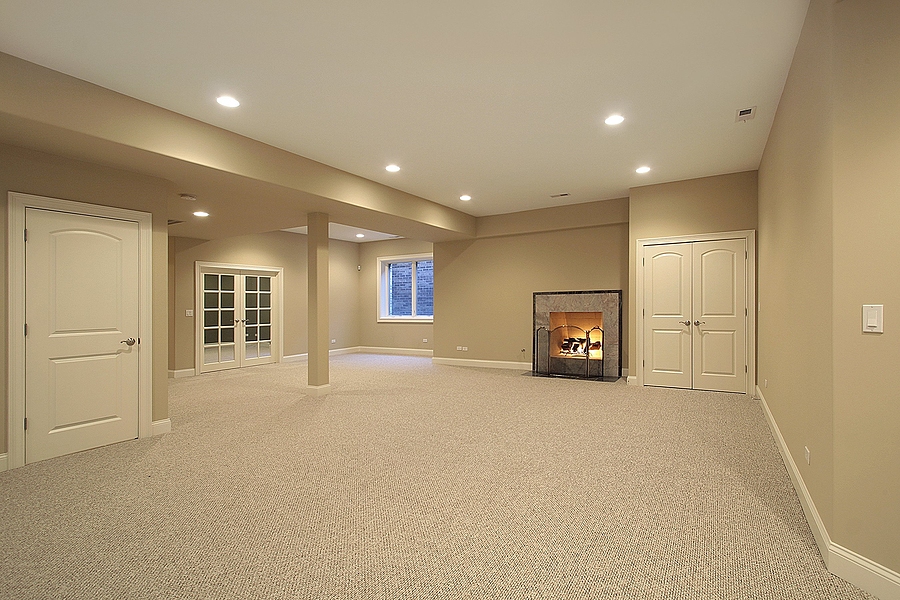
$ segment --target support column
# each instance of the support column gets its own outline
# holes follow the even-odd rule
[[[307,220],[308,230],[307,242],[308,262],[308,386],[307,393],[318,396],[325,395],[330,391],[329,372],[329,267],[328,248],[329,244],[328,229],[329,222],[327,213],[310,213]]]

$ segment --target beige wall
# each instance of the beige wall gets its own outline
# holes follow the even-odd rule
[[[627,278],[627,223],[618,223],[596,227],[515,235],[465,241],[436,243],[434,247],[435,267],[435,357],[520,362],[531,363],[532,341],[533,293],[543,291],[598,290],[625,290]],[[457,351],[456,346],[467,346],[468,352]],[[623,305],[623,319],[627,317],[627,305]]]
[[[759,284],[759,380],[762,391],[832,541],[894,571],[900,573],[900,442],[900,405],[892,373],[900,360],[900,329],[890,326],[891,313],[900,310],[900,237],[900,143],[897,99],[900,95],[900,6],[892,0],[812,0],[785,90],[760,169]],[[885,304],[885,334],[861,333],[861,304]],[[810,465],[804,461],[804,445],[810,448]]]
[[[634,290],[636,285],[636,242],[641,239],[746,230],[755,230],[757,226],[757,171],[744,172],[634,188],[630,192],[629,217],[629,289]],[[629,343],[629,374],[636,375],[634,344]],[[633,316],[628,319],[628,341],[636,340],[636,322]],[[636,298],[630,297],[629,302],[629,315],[635,315]]]
[[[831,532],[833,541],[900,573],[900,385],[894,375],[900,362],[900,133],[900,4],[895,0],[846,0],[834,6],[834,54],[835,60],[833,242],[834,294],[833,307],[834,431],[834,526]],[[885,304],[884,334],[861,333],[861,305]]]
[[[173,192],[170,184],[162,180],[0,144],[0,192],[4,208],[0,213],[0,240],[4,273],[7,269],[7,212],[8,192],[12,191],[147,212],[153,214],[152,259],[153,361],[153,389],[152,418],[157,421],[168,416],[168,407],[166,371],[168,344],[166,287],[167,279],[166,201]],[[7,348],[3,343],[0,364],[0,384],[3,400],[0,404],[0,420],[4,425],[0,430],[0,453],[7,451]],[[3,314],[7,315],[7,289],[0,299]],[[0,338],[6,339],[7,317],[0,324]]]
[[[194,309],[195,262],[201,261],[256,266],[280,267],[284,268],[283,292],[284,304],[283,343],[285,356],[307,353],[307,252],[305,235],[278,231],[209,241],[173,237],[174,253],[174,287],[169,290],[173,306],[174,358],[169,361],[172,369],[190,369],[195,367],[195,317],[185,317],[185,309]],[[332,348],[342,348],[360,345],[359,302],[358,244],[330,239],[329,247],[330,267],[329,273],[330,313],[330,337],[336,341]]]
[[[432,252],[432,243],[407,239],[360,243],[359,257],[360,275],[359,317],[360,321],[361,345],[371,347],[415,349],[428,350],[433,349],[433,325],[414,323],[378,323],[378,301],[377,294],[378,270],[377,259],[381,257],[407,255]]]
[[[759,171],[758,384],[827,527],[832,528],[833,483],[832,336],[832,149],[831,2],[813,1],[810,7]],[[811,449],[810,466],[805,463],[804,445]]]

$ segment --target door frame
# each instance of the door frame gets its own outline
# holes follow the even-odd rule
[[[636,385],[644,386],[644,272],[643,258],[645,247],[670,244],[725,240],[744,240],[746,244],[747,258],[746,283],[746,298],[747,316],[746,347],[748,366],[744,393],[751,394],[756,377],[756,294],[755,229],[738,231],[653,238],[644,238],[636,240],[636,280],[635,284],[636,356],[635,366],[637,373]]]
[[[138,363],[138,438],[144,438],[152,436],[152,217],[150,213],[15,192],[8,192],[8,222],[7,239],[8,261],[8,329],[7,336],[8,368],[8,467],[13,468],[25,465],[25,438],[24,421],[26,410],[25,369],[25,240],[24,236],[26,209],[31,208],[74,214],[136,222],[139,228],[139,252],[138,335],[140,339]]]
[[[242,271],[255,271],[266,274],[272,274],[277,280],[277,290],[273,292],[274,297],[273,302],[277,301],[277,305],[273,311],[277,316],[278,322],[277,328],[273,328],[273,336],[277,334],[277,342],[273,344],[274,363],[282,363],[283,355],[283,324],[284,268],[279,267],[239,264],[202,261],[195,261],[194,318],[195,323],[194,332],[195,364],[194,373],[199,376],[202,372],[203,345],[202,340],[203,325],[202,318],[203,313],[202,298],[202,274],[205,269],[220,269]]]

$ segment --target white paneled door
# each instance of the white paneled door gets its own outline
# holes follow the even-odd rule
[[[643,381],[648,385],[746,393],[748,380],[747,345],[747,244],[745,238],[644,246],[643,262],[644,316],[643,333]]]
[[[28,235],[25,251],[25,315],[27,326],[25,350],[26,428],[25,461],[32,462],[138,437],[139,407],[139,224],[130,221],[27,208],[24,216]]]
[[[278,276],[277,272],[207,267],[199,269],[199,313],[198,339],[200,372],[206,372],[276,362],[278,357],[277,339],[278,333],[278,316],[276,312]]]

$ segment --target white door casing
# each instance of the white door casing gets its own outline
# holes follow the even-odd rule
[[[747,309],[755,303],[754,231],[637,241],[637,334],[638,384],[748,393],[755,368],[754,342],[755,313]]]
[[[276,362],[280,362],[283,354],[282,337],[283,310],[282,291],[283,268],[213,263],[198,261],[195,265],[196,282],[195,287],[195,373],[200,373]]]
[[[28,462],[151,434],[152,404],[152,353],[150,280],[152,217],[146,213],[15,193],[9,193],[9,405],[9,467],[18,467]],[[120,342],[129,338],[136,339],[133,346]],[[27,243],[24,235],[27,224],[30,229]]]

